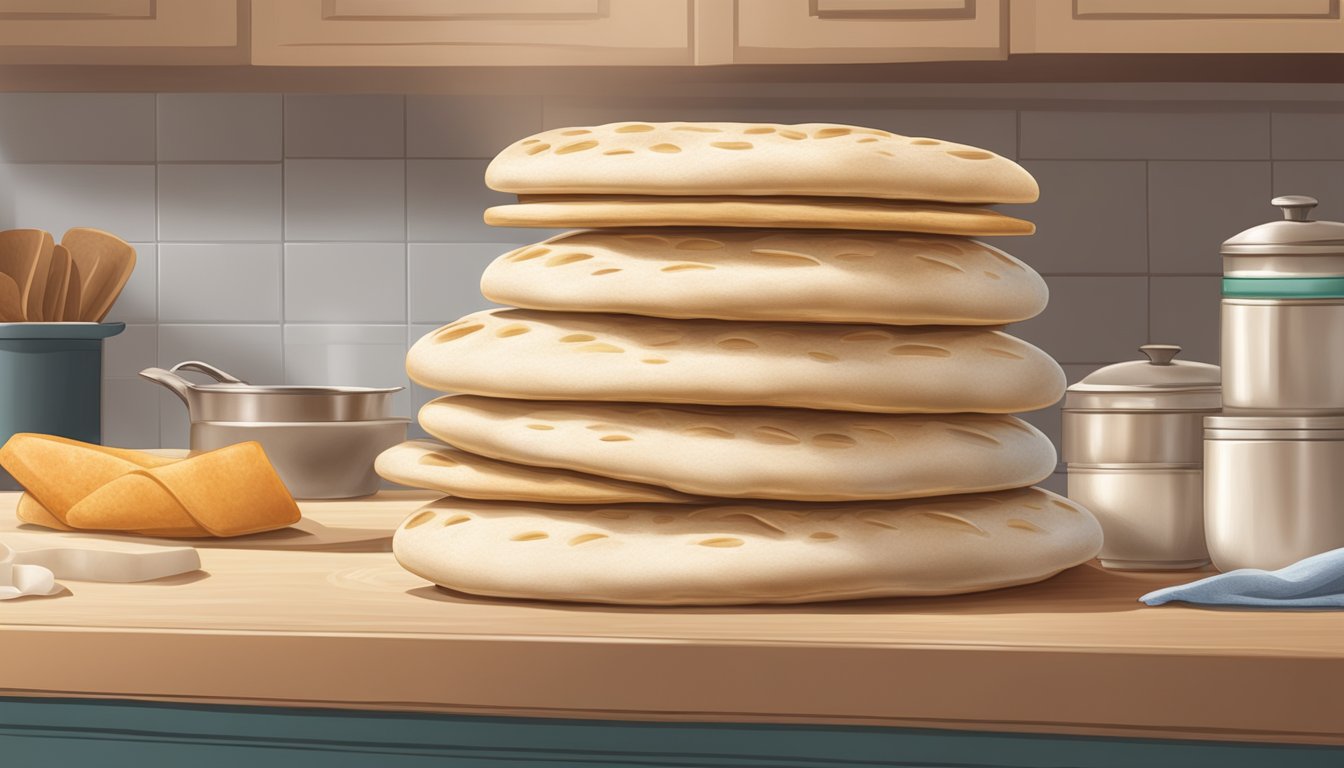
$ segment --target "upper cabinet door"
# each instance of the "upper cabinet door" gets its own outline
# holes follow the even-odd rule
[[[736,0],[736,35],[729,51],[722,51],[717,61],[706,51],[698,57],[701,63],[841,63],[1005,59],[1007,51],[1005,0]],[[716,0],[704,0],[700,8],[707,10]],[[699,22],[697,28],[704,31],[706,23]]]
[[[259,0],[252,5],[253,64],[266,65],[419,66],[472,65],[659,65],[692,63],[691,0]]]
[[[246,0],[0,0],[0,63],[123,64],[222,63],[246,63],[247,56],[239,41],[239,24],[246,10]]]
[[[1344,51],[1344,24],[1341,20],[1339,0],[1012,0],[1011,53],[1323,53]]]

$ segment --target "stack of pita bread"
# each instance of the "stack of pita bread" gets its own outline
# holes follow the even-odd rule
[[[488,209],[486,222],[504,226],[585,227],[502,255],[483,274],[485,297],[518,308],[477,312],[427,334],[408,352],[407,369],[414,382],[452,394],[425,405],[419,420],[436,441],[413,441],[384,452],[376,467],[389,480],[449,494],[406,519],[393,538],[400,564],[441,586],[482,595],[641,604],[732,604],[960,593],[1032,582],[1092,558],[1100,548],[1101,528],[1086,509],[1032,485],[1051,474],[1057,457],[1048,438],[1010,413],[1046,408],[1064,393],[1064,373],[1046,354],[998,328],[1039,314],[1048,299],[1045,283],[1028,265],[970,236],[1032,233],[1032,224],[976,205],[1034,202],[1039,190],[1029,174],[1010,160],[974,147],[850,126],[713,123],[624,123],[546,131],[508,146],[486,171],[488,186],[519,195],[519,203]]]

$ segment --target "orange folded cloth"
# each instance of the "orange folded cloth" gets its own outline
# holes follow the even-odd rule
[[[170,459],[142,452],[98,446],[50,435],[17,433],[0,448],[0,464],[28,491],[21,497],[16,514],[21,521],[61,530],[83,529],[128,532],[161,537],[230,537],[282,528],[298,522],[302,514],[257,442],[244,442],[184,459]]]

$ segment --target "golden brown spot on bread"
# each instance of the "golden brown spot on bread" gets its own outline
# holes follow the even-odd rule
[[[547,533],[540,531],[526,531],[518,534],[512,537],[511,540],[523,542],[526,541],[535,541],[549,538]]]
[[[1021,360],[1026,358],[1008,350],[998,348],[988,347],[984,349],[990,355],[1007,359]]]
[[[507,257],[509,261],[521,262],[526,261],[540,257],[550,253],[550,249],[541,247],[518,251]]]
[[[540,139],[532,138],[521,141],[521,145],[525,146],[541,142]]]
[[[754,135],[774,133],[776,129],[770,126],[757,126],[748,128],[743,131],[744,134]]]
[[[977,150],[949,150],[947,154],[964,159],[977,160],[990,159],[995,156],[988,152]]]
[[[781,129],[779,132],[780,135],[788,139],[795,140],[801,140],[807,138],[807,134],[795,130]]]
[[[654,357],[650,357],[648,358],[642,358],[640,362],[648,364],[665,364],[669,362],[669,360],[664,358]]]
[[[841,337],[841,342],[857,342],[890,341],[892,337],[888,333],[880,331],[860,331],[847,334]]]
[[[728,150],[748,150],[754,148],[753,143],[742,141],[736,142],[711,142],[712,147]]]
[[[563,343],[570,343],[594,341],[596,337],[588,334],[570,334],[559,339]]]
[[[869,143],[876,142],[879,140],[874,137],[867,137],[858,139],[855,143]]]
[[[484,324],[478,323],[471,323],[464,325],[451,325],[439,330],[432,339],[436,343],[443,343],[455,340],[476,332],[484,328]]]
[[[750,255],[762,263],[769,266],[794,267],[808,267],[821,265],[821,261],[812,256],[796,252],[778,249],[751,249]]]
[[[895,441],[895,436],[885,430],[876,427],[866,426],[853,426],[852,429],[869,437],[886,441]]]
[[[898,356],[915,356],[944,358],[952,356],[952,352],[945,348],[932,345],[911,343],[909,344],[903,344],[890,348],[887,353]]]
[[[917,139],[912,139],[910,143],[914,145],[921,145],[932,146],[941,144],[941,141],[924,138],[915,138]]]
[[[849,448],[857,445],[857,441],[853,438],[843,434],[835,433],[822,433],[812,437],[810,441],[813,445],[824,448]]]
[[[890,158],[894,158],[896,154],[883,150],[879,150],[875,153]]]
[[[462,514],[458,514],[445,519],[442,525],[443,527],[447,527],[467,522],[473,519],[468,515]]]
[[[1016,518],[1012,518],[1006,521],[1007,527],[1039,533],[1045,531],[1040,526],[1025,520]]]
[[[593,258],[592,254],[584,253],[569,253],[565,254],[557,254],[546,261],[546,266],[549,267],[561,266],[588,260]]]
[[[611,434],[609,435],[605,435],[599,438],[602,442],[615,442],[632,441],[634,438],[630,436],[621,434]]]
[[[628,149],[614,149],[612,150],[604,151],[603,154],[609,156],[617,155],[634,154],[634,150]]]
[[[520,324],[514,324],[498,329],[495,333],[496,337],[505,338],[520,335],[530,332],[530,328]]]
[[[667,143],[660,143],[650,147],[651,151],[662,153],[678,153],[682,150],[678,145]]]
[[[1078,508],[1068,503],[1060,501],[1056,499],[1051,499],[1051,504],[1057,507],[1073,513],[1078,513]]]
[[[661,268],[660,272],[676,272],[705,269],[706,270],[713,270],[717,268],[712,265],[693,262],[683,262],[670,265]]]
[[[682,433],[688,435],[698,437],[709,437],[721,439],[733,439],[737,436],[732,432],[715,426],[705,425],[697,425],[681,429]]]
[[[540,431],[549,431],[554,429],[554,426],[545,424],[537,423],[532,423],[525,426],[530,429]]]
[[[836,355],[824,352],[814,351],[810,351],[806,354],[811,358],[818,361],[829,363],[837,362],[841,359]]]
[[[839,538],[838,534],[824,531],[810,533],[809,538],[819,541],[833,541]]]
[[[716,345],[721,348],[731,350],[748,350],[758,348],[758,344],[748,339],[737,337],[731,337],[718,340]]]
[[[620,239],[630,242],[647,242],[665,245],[670,244],[670,240],[661,236],[649,234],[633,234],[620,236]]]
[[[762,426],[752,429],[751,436],[759,442],[770,444],[783,445],[801,444],[801,440],[798,436],[786,430],[776,427]]]
[[[716,240],[701,238],[690,238],[679,241],[674,247],[678,250],[701,251],[706,251],[722,249],[725,243]]]
[[[721,129],[704,126],[694,125],[682,125],[674,128],[673,130],[684,131],[707,133],[718,133],[723,131]]]
[[[825,128],[819,130],[814,134],[814,138],[823,139],[848,135],[853,132],[849,128],[835,127]]]
[[[541,143],[532,146],[525,151],[529,155],[535,155],[545,151],[550,148],[551,144]]]
[[[960,265],[953,261],[939,256],[924,254],[917,254],[915,258],[922,261],[940,266],[963,274],[966,270]]]
[[[716,537],[705,539],[698,542],[699,545],[708,547],[723,548],[739,547],[744,544],[743,540],[733,537]]]
[[[857,261],[872,259],[872,254],[868,254],[855,252],[847,252],[843,253],[835,254],[834,258],[843,261]]]
[[[590,275],[595,276],[600,276],[604,275],[617,273],[623,270],[619,268],[605,268],[591,272]]]
[[[427,522],[435,517],[435,512],[426,510],[420,512],[409,519],[404,525],[405,530],[417,527]]]
[[[654,126],[637,123],[633,123],[617,127],[614,132],[621,133],[631,133],[646,132],[655,130]]]
[[[871,518],[861,518],[864,523],[875,526],[891,530],[899,530],[899,526],[883,520]]]
[[[982,274],[990,279],[995,280],[1001,280],[1002,278],[999,274],[988,270],[983,270]]]
[[[624,351],[622,348],[609,344],[600,342],[599,343],[587,344],[576,349],[582,352],[613,353],[620,353]]]
[[[955,436],[966,439],[973,443],[999,446],[1003,443],[990,433],[964,426],[947,426],[947,431]]]
[[[586,129],[570,129],[570,130],[561,131],[561,135],[567,136],[582,135],[591,133],[591,131]]]
[[[961,531],[983,536],[989,535],[985,530],[971,521],[959,515],[953,513],[940,511],[923,511],[918,513],[921,516],[937,522],[947,523],[955,526]]]
[[[585,534],[581,534],[569,540],[568,545],[574,546],[609,537],[605,534],[599,533],[587,533]]]
[[[417,463],[428,466],[450,467],[459,466],[459,462],[438,453],[432,453],[421,456]]]
[[[590,140],[575,143],[567,145],[556,150],[557,155],[574,153],[584,151],[598,146],[598,142]]]

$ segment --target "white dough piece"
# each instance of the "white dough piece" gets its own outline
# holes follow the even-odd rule
[[[1090,512],[1048,491],[1032,488],[993,493],[902,501],[819,504],[775,502],[728,502],[706,505],[547,505],[442,499],[409,516],[393,535],[393,552],[402,566],[434,583],[463,592],[500,597],[656,605],[786,603],[901,595],[942,595],[986,590],[1038,581],[1093,557],[1099,551],[1103,532]]]
[[[1028,486],[1047,478],[1056,468],[1056,451],[1047,436],[1013,416],[968,413],[925,416],[773,408],[525,401],[462,395],[440,398],[423,406],[419,421],[429,433],[464,450],[515,464],[535,465],[675,489],[684,493],[711,497],[823,501],[908,498],[991,491]]]
[[[16,563],[14,551],[0,541],[0,601],[27,596],[50,596],[63,591],[64,587],[57,583],[51,570],[42,566]]]

